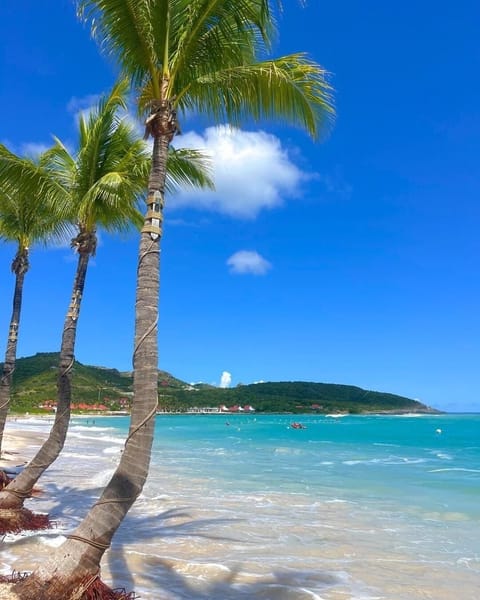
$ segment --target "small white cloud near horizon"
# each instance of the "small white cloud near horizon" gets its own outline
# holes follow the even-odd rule
[[[236,274],[246,274],[263,275],[267,273],[272,267],[271,263],[255,251],[242,250],[235,253],[227,259],[227,264],[230,268],[230,272]]]
[[[219,388],[227,388],[231,385],[232,377],[231,373],[227,371],[223,371],[221,376]]]
[[[245,131],[227,126],[208,127],[202,134],[188,132],[175,139],[175,147],[201,150],[211,157],[215,190],[182,189],[171,197],[168,204],[169,208],[179,208],[190,207],[216,212],[240,219],[254,219],[261,210],[274,208],[283,204],[285,198],[299,196],[301,182],[309,176],[301,171],[291,160],[286,149],[282,147],[281,141],[275,136],[262,131]]]

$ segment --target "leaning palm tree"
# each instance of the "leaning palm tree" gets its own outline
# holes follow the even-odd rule
[[[31,246],[37,243],[45,243],[67,237],[68,223],[57,210],[60,205],[47,200],[46,185],[50,191],[49,198],[62,191],[59,186],[52,182],[42,167],[44,156],[34,160],[18,156],[11,152],[4,146],[0,144],[0,240],[16,244],[16,253],[11,266],[15,279],[13,303],[4,361],[0,381],[0,454],[1,454],[4,430],[10,402],[12,378],[15,367],[24,283],[25,276],[29,269],[29,256]],[[21,183],[27,180],[30,182],[31,192],[24,193]]]
[[[92,23],[93,33],[107,53],[114,57],[135,88],[139,88],[140,110],[146,114],[146,135],[153,137],[152,165],[148,183],[147,208],[140,240],[137,276],[134,363],[134,397],[129,434],[118,467],[103,493],[74,533],[53,554],[51,558],[28,578],[13,586],[21,598],[56,598],[61,591],[63,598],[83,598],[83,592],[97,583],[101,558],[110,545],[112,537],[142,489],[148,473],[158,395],[158,359],[157,334],[159,279],[159,245],[162,229],[168,150],[173,137],[179,132],[178,112],[198,112],[215,120],[239,124],[243,117],[277,117],[304,128],[315,138],[333,114],[330,90],[324,70],[304,55],[297,54],[270,60],[262,60],[269,48],[275,28],[269,0],[92,0],[79,0],[80,15]]]
[[[95,253],[97,243],[96,228],[100,225],[108,231],[123,230],[138,222],[139,214],[135,200],[143,193],[149,162],[144,142],[135,133],[132,126],[120,120],[118,116],[119,109],[125,109],[126,82],[122,81],[116,85],[108,96],[101,99],[97,108],[90,113],[88,117],[81,116],[79,122],[80,137],[78,153],[73,156],[59,140],[44,156],[43,166],[47,174],[62,187],[64,194],[64,206],[70,219],[78,223],[78,231],[71,243],[78,255],[78,259],[70,304],[65,318],[61,344],[57,382],[57,408],[53,425],[49,436],[36,455],[19,475],[0,492],[0,509],[8,511],[8,523],[4,528],[14,530],[29,528],[29,519],[34,517],[31,512],[23,508],[24,501],[31,495],[33,487],[43,473],[54,461],[62,450],[67,433],[70,416],[71,394],[71,379],[77,326],[89,260]],[[16,509],[18,513],[12,515],[12,509]]]
[[[31,496],[33,487],[46,469],[56,460],[64,445],[70,418],[72,371],[77,328],[89,260],[95,254],[97,243],[96,229],[100,226],[107,231],[122,231],[142,224],[142,217],[136,206],[137,200],[143,196],[150,166],[150,158],[144,141],[139,138],[131,124],[119,118],[119,109],[125,109],[127,83],[121,80],[108,96],[100,100],[97,108],[86,118],[82,116],[79,123],[80,135],[78,152],[73,156],[57,138],[55,146],[45,153],[44,166],[46,171],[64,190],[65,199],[63,205],[69,207],[69,217],[77,223],[78,231],[71,244],[78,255],[78,259],[71,298],[65,319],[61,343],[57,381],[57,406],[54,423],[48,438],[32,460],[19,475],[0,492],[0,510],[18,509],[18,518],[9,517],[10,527],[15,530],[28,528],[29,519],[34,515],[23,508],[25,499]],[[169,183],[171,187],[187,182],[202,186],[211,185],[205,166],[205,160],[201,153],[189,150],[178,150],[169,154]]]

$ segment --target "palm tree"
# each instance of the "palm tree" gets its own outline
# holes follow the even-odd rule
[[[246,116],[255,118],[278,117],[300,126],[316,138],[334,113],[325,71],[301,53],[270,60],[261,60],[268,50],[274,33],[273,16],[269,0],[79,0],[80,15],[92,24],[93,33],[100,42],[102,49],[115,58],[124,74],[129,76],[134,87],[140,87],[140,110],[149,113],[146,119],[146,136],[153,136],[153,150],[146,202],[147,209],[140,239],[137,276],[134,363],[134,399],[129,433],[118,468],[99,499],[76,530],[48,561],[28,578],[14,586],[22,598],[56,598],[60,590],[67,599],[76,587],[75,597],[82,597],[82,591],[98,580],[100,559],[109,547],[114,534],[143,487],[148,472],[158,397],[158,358],[157,335],[159,280],[159,243],[161,239],[168,151],[172,139],[179,132],[178,111],[196,111],[217,121],[226,120],[236,125]]]
[[[0,144],[0,240],[15,243],[17,248],[11,267],[15,280],[13,303],[4,362],[0,382],[0,453],[1,453],[4,429],[10,401],[12,377],[15,369],[17,345],[25,276],[29,269],[29,259],[30,247],[36,243],[45,243],[56,238],[65,238],[67,231],[67,221],[56,213],[57,204],[46,201],[45,186],[49,184],[50,194],[62,191],[50,181],[42,169],[43,155],[37,161],[17,156]],[[28,179],[34,186],[30,193],[23,192],[20,183]]]
[[[18,509],[22,528],[26,528],[32,513],[22,509],[25,499],[30,497],[33,487],[46,469],[56,460],[64,445],[70,418],[72,369],[74,362],[75,339],[89,260],[95,254],[97,243],[96,228],[100,226],[107,231],[123,231],[143,222],[135,203],[144,193],[150,162],[145,142],[138,138],[132,125],[119,119],[118,110],[126,108],[125,99],[127,83],[120,80],[107,97],[101,99],[96,109],[86,118],[81,115],[79,123],[80,135],[78,152],[74,157],[57,138],[55,146],[45,153],[43,166],[52,179],[60,184],[65,194],[64,206],[68,206],[68,214],[78,225],[78,233],[70,243],[78,255],[78,259],[71,298],[65,319],[61,344],[57,382],[57,407],[54,423],[48,438],[36,455],[23,471],[0,492],[0,509]],[[171,188],[187,182],[202,186],[211,185],[202,154],[196,151],[180,150],[169,154],[169,184]],[[11,516],[10,525],[17,531],[19,523]]]
[[[88,117],[81,116],[79,122],[80,137],[78,154],[73,157],[57,138],[55,146],[45,153],[43,167],[53,180],[57,181],[64,191],[64,207],[71,220],[78,222],[78,231],[71,243],[78,255],[78,259],[70,304],[65,318],[61,344],[57,382],[57,408],[54,423],[48,438],[31,462],[0,494],[0,509],[21,508],[38,479],[57,457],[63,447],[69,423],[71,398],[71,376],[74,359],[75,338],[88,265],[91,256],[95,254],[97,242],[96,229],[99,225],[109,231],[123,230],[131,226],[132,221],[138,223],[139,213],[134,201],[143,193],[148,166],[148,156],[143,142],[135,135],[132,127],[118,119],[119,108],[125,108],[126,82],[119,82],[108,96],[102,99]]]

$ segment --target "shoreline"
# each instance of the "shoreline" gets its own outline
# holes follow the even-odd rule
[[[200,408],[198,409],[170,411],[164,410],[158,410],[155,416],[166,415],[180,415],[193,416],[197,415],[226,416],[279,416],[286,415],[327,417],[325,416],[348,416],[352,417],[363,416],[403,416],[407,415],[426,416],[434,416],[464,414],[480,415],[480,412],[448,412],[435,409],[421,410],[402,409],[392,410],[383,410],[356,412],[347,412],[343,411],[333,412],[322,412],[264,411],[214,411]],[[71,418],[114,417],[130,417],[131,411],[95,411],[71,412]],[[55,412],[44,412],[40,413],[34,412],[27,412],[23,413],[8,413],[7,422],[18,419],[53,419],[55,416]]]
[[[19,427],[15,426],[15,420],[13,423],[13,428],[8,418],[4,432],[2,452],[0,458],[0,469],[24,466],[36,453],[41,446],[48,435],[48,431],[42,432],[24,431]]]

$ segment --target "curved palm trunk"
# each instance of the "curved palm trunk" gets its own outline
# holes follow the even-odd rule
[[[29,253],[28,248],[19,248],[12,264],[12,270],[16,275],[13,301],[13,305],[6,351],[2,374],[0,381],[0,457],[2,448],[4,430],[10,402],[11,388],[12,379],[15,368],[18,333],[21,311],[23,292],[24,278],[29,268]]]
[[[74,351],[77,325],[89,259],[95,249],[96,241],[95,233],[82,232],[71,242],[77,249],[79,256],[70,305],[65,319],[61,345],[57,383],[57,407],[54,423],[48,437],[36,455],[19,475],[5,488],[0,493],[0,509],[21,508],[26,498],[30,497],[33,487],[44,472],[58,457],[64,445],[70,418],[71,392],[71,377],[74,360]]]
[[[13,589],[21,600],[49,600],[81,598],[84,590],[94,583],[99,576],[101,558],[110,545],[113,536],[143,488],[148,473],[158,399],[158,338],[159,251],[168,148],[176,127],[172,130],[172,113],[170,105],[164,104],[155,114],[154,144],[147,202],[147,212],[140,240],[137,275],[135,333],[135,345],[133,357],[134,375],[134,398],[129,432],[118,467],[100,497],[79,526],[45,563],[28,578],[16,584]]]

